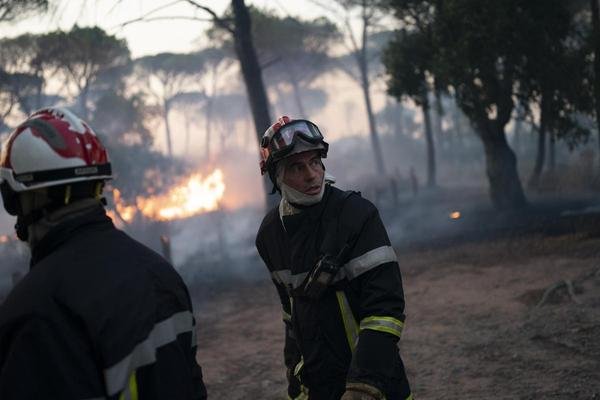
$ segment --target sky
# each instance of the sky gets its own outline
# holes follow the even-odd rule
[[[204,31],[209,25],[207,13],[196,9],[185,1],[161,0],[60,0],[51,12],[12,24],[0,24],[0,37],[10,37],[25,33],[39,33],[56,29],[68,30],[75,24],[82,26],[97,25],[120,38],[126,38],[134,58],[145,55],[168,51],[173,52],[187,52],[199,47],[199,39]],[[278,11],[283,15],[299,16],[303,18],[313,18],[323,14],[322,9],[307,0],[249,0],[246,4]],[[225,0],[199,0],[198,3],[210,7],[220,14],[226,9],[231,1]],[[174,19],[156,20],[145,22],[126,23],[143,16],[150,18],[174,17]],[[198,20],[182,19],[183,18],[198,18]]]

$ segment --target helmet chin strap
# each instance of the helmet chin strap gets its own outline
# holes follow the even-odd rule
[[[325,181],[324,178],[321,184],[321,189],[319,193],[314,195],[309,195],[299,191],[287,185],[283,182],[281,182],[281,188],[282,198],[294,205],[308,206],[316,204],[321,201],[324,193],[325,187]]]
[[[29,242],[29,227],[44,216],[44,211],[40,209],[39,210],[35,210],[30,213],[26,215],[18,215],[15,227],[16,234],[19,239],[24,242]]]
[[[101,186],[97,183],[78,189],[70,185],[54,188],[44,188],[39,190],[28,192],[23,192],[17,199],[19,207],[15,229],[18,238],[22,241],[27,242],[32,246],[43,236],[50,226],[54,224],[67,215],[78,211],[82,208],[87,208],[92,205],[105,204],[105,200],[101,196]],[[86,194],[84,198],[80,197],[82,193]]]

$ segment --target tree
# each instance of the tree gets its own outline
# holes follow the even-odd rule
[[[516,158],[506,139],[505,126],[510,121],[514,105],[514,97],[519,77],[518,73],[523,59],[522,42],[527,40],[527,26],[535,16],[530,14],[526,2],[519,0],[507,0],[485,4],[475,0],[451,0],[439,2],[435,22],[437,67],[436,74],[442,74],[455,93],[457,103],[473,124],[483,143],[486,157],[486,167],[492,201],[497,209],[513,209],[523,207],[527,203],[517,171]]]
[[[213,18],[213,22],[233,37],[234,50],[239,62],[253,118],[257,139],[259,143],[264,132],[271,124],[268,100],[262,76],[262,70],[257,57],[252,34],[252,22],[248,8],[243,0],[232,0],[231,7],[233,18],[221,18],[211,9],[193,0],[186,0],[192,5],[210,14]],[[263,180],[265,193],[269,193],[270,183],[266,174]],[[274,206],[276,202],[274,198],[267,195],[266,199],[267,207]]]
[[[19,73],[8,73],[0,70],[0,126],[3,121],[13,110],[16,105],[19,105],[24,113],[29,114],[31,110],[27,106],[28,100],[34,96],[40,84],[38,78],[34,75]]]
[[[600,7],[597,0],[590,0],[590,8],[592,19],[592,29],[590,39],[593,57],[593,84],[594,106],[598,136],[598,140],[599,152],[600,150]]]
[[[20,18],[23,18],[33,13],[47,10],[48,6],[48,0],[0,0],[0,22],[6,22],[13,21]]]
[[[198,78],[205,67],[203,57],[198,53],[183,54],[173,53],[160,53],[155,55],[142,57],[134,61],[137,68],[137,74],[147,93],[153,96],[162,111],[162,115],[165,127],[165,136],[167,147],[167,152],[169,157],[173,157],[172,140],[169,119],[169,114],[173,104],[173,100],[178,96],[193,89]]]
[[[184,155],[188,155],[190,149],[191,137],[191,128],[192,124],[197,123],[204,106],[208,101],[206,94],[201,91],[194,91],[190,92],[186,92],[180,93],[174,96],[171,102],[172,107],[182,114],[184,121],[184,129],[185,133],[184,146]],[[205,132],[207,140],[209,137],[209,131]],[[205,157],[208,161],[208,150]]]
[[[519,82],[519,94],[523,109],[531,110],[532,106],[539,110],[538,145],[535,167],[529,180],[530,187],[538,187],[545,160],[546,138],[550,135],[550,169],[554,168],[554,152],[556,137],[563,137],[575,142],[580,136],[586,136],[590,133],[577,117],[577,113],[593,114],[589,105],[594,102],[588,89],[587,81],[585,53],[587,49],[585,41],[574,18],[573,11],[559,1],[549,1],[544,3],[533,2],[530,6],[536,14],[544,17],[530,21],[529,40],[523,44],[526,57]]]
[[[66,83],[74,85],[77,90],[77,96],[79,100],[79,112],[83,119],[89,119],[89,109],[88,98],[90,91],[98,78],[102,71],[129,63],[129,52],[126,42],[108,34],[99,27],[82,27],[74,26],[70,31],[66,32],[59,30],[42,35],[39,39],[39,48],[45,51],[44,59],[47,64],[53,67],[63,75]]]
[[[13,85],[5,85],[5,90],[13,90],[12,95],[17,102],[21,110],[26,114],[28,114],[42,106],[44,88],[46,81],[45,73],[47,72],[49,66],[46,58],[47,54],[46,50],[39,46],[39,35],[28,34],[24,34],[13,38],[0,39],[0,69],[6,73],[5,78],[11,77],[15,77]]]
[[[430,188],[436,185],[436,173],[435,150],[431,124],[429,95],[432,77],[433,65],[433,58],[430,51],[431,45],[431,38],[425,33],[417,30],[407,31],[397,31],[395,38],[389,43],[384,52],[383,62],[389,75],[388,84],[388,93],[400,101],[404,97],[409,97],[421,108],[425,129],[425,137],[427,148],[427,184]]]
[[[370,136],[374,157],[376,172],[381,175],[386,175],[386,169],[381,148],[375,115],[372,104],[371,91],[373,61],[380,61],[380,53],[385,43],[390,38],[391,32],[382,31],[379,24],[384,16],[379,5],[380,1],[366,0],[335,0],[335,2],[325,2],[312,0],[330,12],[335,18],[341,22],[341,29],[345,37],[344,43],[348,49],[348,53],[339,59],[338,67],[360,86],[367,116]],[[360,23],[360,34],[358,38],[353,29],[352,21],[355,17]],[[353,64],[356,68],[348,68]]]
[[[206,65],[207,73],[206,81],[204,84],[203,94],[204,94],[204,104],[199,104],[204,112],[205,118],[205,157],[208,162],[210,158],[211,139],[213,132],[213,117],[215,106],[214,102],[219,93],[220,89],[218,83],[223,74],[231,65],[231,60],[226,50],[221,48],[212,47],[201,50],[202,57]]]
[[[324,17],[320,17],[313,20],[302,20],[289,16],[282,18],[269,11],[251,8],[250,12],[254,22],[253,29],[255,44],[259,60],[264,67],[266,81],[269,86],[283,85],[290,86],[298,115],[302,117],[308,117],[305,107],[301,90],[305,90],[317,77],[332,67],[331,61],[328,54],[333,44],[340,37],[336,26]]]

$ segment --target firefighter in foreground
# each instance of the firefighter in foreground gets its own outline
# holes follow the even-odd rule
[[[0,187],[6,212],[17,217],[16,231],[19,238],[29,244],[32,255],[29,272],[13,290],[0,308],[0,399],[206,399],[200,366],[196,362],[195,324],[187,288],[173,267],[161,257],[114,227],[103,206],[102,190],[106,180],[111,178],[111,168],[106,151],[90,127],[67,109],[49,108],[34,113],[12,133],[3,147],[0,162]]]
[[[284,357],[287,369],[289,398],[317,400],[404,400],[412,398],[404,367],[397,346],[404,324],[404,299],[400,272],[396,256],[375,206],[355,192],[345,192],[332,186],[326,176],[322,158],[326,158],[328,146],[317,126],[309,121],[282,117],[263,134],[261,172],[268,174],[281,196],[280,204],[266,215],[257,234],[256,246],[270,272],[281,299],[286,330]]]

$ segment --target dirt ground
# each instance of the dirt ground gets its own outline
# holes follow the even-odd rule
[[[416,399],[600,399],[600,239],[578,234],[552,237],[531,237],[462,244],[449,248],[399,251],[407,304],[407,322],[400,347]],[[282,358],[283,328],[278,300],[270,281],[236,285],[226,290],[212,290],[196,305],[199,330],[199,361],[202,365],[210,399],[285,399],[285,378]],[[547,288],[562,281],[559,288],[547,295],[543,304],[539,304]],[[564,280],[570,281],[574,296],[570,295]]]

